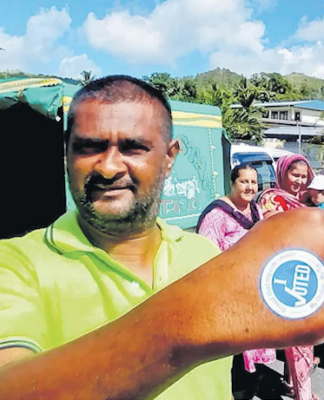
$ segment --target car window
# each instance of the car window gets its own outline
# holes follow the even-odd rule
[[[252,165],[256,168],[258,175],[258,191],[261,191],[268,188],[276,186],[275,185],[275,172],[273,167],[271,163],[269,162],[263,161],[259,161],[261,162],[252,162]]]
[[[232,156],[232,162],[233,166],[235,166],[243,163],[247,163],[253,165],[256,169],[258,173],[258,192],[268,188],[275,186],[275,172],[272,160],[267,154],[259,152],[261,153],[234,153]]]

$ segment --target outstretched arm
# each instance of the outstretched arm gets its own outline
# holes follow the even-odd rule
[[[281,249],[295,247],[307,249],[324,259],[324,211],[312,209],[302,209],[287,212],[261,222],[253,229],[235,246],[160,292],[123,317],[100,329],[69,344],[19,363],[5,366],[0,374],[0,399],[7,399],[95,399],[112,399],[151,398],[191,369],[206,361],[253,348],[272,347],[278,348],[299,344],[310,344],[320,340],[324,335],[324,307],[305,319],[289,320],[278,316],[265,305],[259,290],[260,273],[265,262]]]

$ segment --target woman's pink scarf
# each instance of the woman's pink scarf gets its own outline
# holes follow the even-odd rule
[[[298,154],[292,154],[294,155],[280,157],[277,162],[276,181],[275,188],[271,188],[264,190],[260,199],[259,198],[259,202],[261,202],[262,196],[269,193],[274,193],[277,195],[282,197],[290,206],[290,208],[296,208],[305,206],[301,203],[304,202],[305,194],[307,198],[307,191],[302,191],[295,196],[289,193],[284,189],[284,185],[287,175],[288,170],[292,163],[296,161],[302,161],[306,163],[308,168],[308,175],[306,185],[307,187],[314,178],[314,174],[312,169],[307,158],[302,155]]]
[[[314,174],[307,158],[302,155],[298,154],[292,154],[294,155],[280,157],[277,162],[276,179],[276,188],[284,190],[284,182],[286,178],[288,170],[292,163],[296,161],[302,161],[306,163],[308,168],[308,176],[306,184],[307,187],[310,184],[314,177]]]

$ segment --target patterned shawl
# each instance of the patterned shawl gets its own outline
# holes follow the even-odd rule
[[[296,196],[289,193],[283,189],[287,173],[289,168],[293,162],[298,161],[303,161],[307,164],[308,170],[308,176],[306,186],[308,186],[312,180],[314,176],[313,170],[312,169],[307,158],[302,155],[298,154],[294,154],[289,156],[284,156],[278,159],[277,163],[276,178],[276,184],[275,188],[266,189],[261,195],[258,201],[262,207],[263,211],[267,211],[264,207],[264,203],[270,201],[274,206],[274,204],[278,205],[278,210],[282,210],[284,211],[290,209],[299,208],[304,206],[302,202],[305,197],[306,191],[302,191]]]

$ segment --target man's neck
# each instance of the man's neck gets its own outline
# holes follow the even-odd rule
[[[128,268],[151,287],[153,282],[153,264],[155,256],[161,243],[161,233],[160,229],[156,223],[151,227],[139,233],[126,237],[115,236],[100,232],[85,221],[79,216],[79,223],[83,232],[91,244],[105,251],[115,260],[119,262]]]

